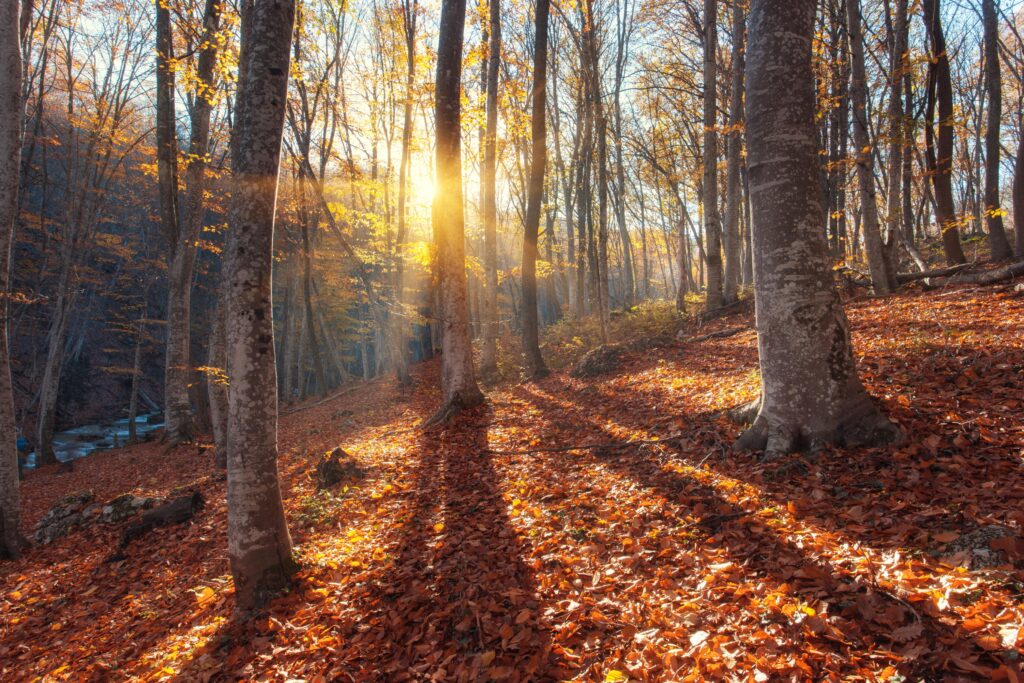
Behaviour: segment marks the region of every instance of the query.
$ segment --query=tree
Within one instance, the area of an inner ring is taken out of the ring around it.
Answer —
[[[762,391],[753,424],[736,443],[741,448],[765,449],[769,455],[835,442],[849,445],[890,441],[899,433],[873,403],[861,384],[855,367],[847,320],[832,276],[828,244],[822,227],[825,221],[817,148],[811,51],[816,0],[795,0],[781,5],[773,0],[754,0],[751,4],[746,76],[747,88],[746,110],[749,181],[754,226],[755,294]]]
[[[941,233],[946,260],[949,265],[965,263],[966,259],[960,241],[959,220],[956,214],[952,190],[952,162],[954,142],[953,97],[949,59],[941,21],[940,0],[922,0],[923,17],[930,42],[931,58],[928,71],[928,95],[925,130],[926,138],[926,158],[934,192],[936,219]],[[934,127],[936,107],[938,111],[938,129],[937,134]]]
[[[238,101],[233,136],[237,146],[237,165],[233,170],[233,190],[229,214],[226,335],[229,385],[228,446],[228,552],[234,581],[238,611],[245,612],[264,603],[273,593],[287,586],[295,569],[291,540],[283,509],[277,469],[277,386],[271,282],[275,207],[288,80],[290,48],[295,9],[294,0],[256,0],[252,3],[249,32],[242,35],[244,60],[238,66],[244,77],[244,88]]]
[[[1012,250],[1003,225],[1000,197],[1000,139],[1002,112],[1002,94],[997,15],[998,9],[996,0],[982,0],[982,7],[984,31],[985,81],[988,97],[988,104],[985,146],[984,212],[989,233],[992,259],[1005,260],[1012,256]]]
[[[723,296],[725,303],[736,301],[741,269],[740,214],[741,210],[741,164],[743,113],[744,34],[746,29],[743,4],[734,1],[732,13],[733,38],[731,56],[731,79],[729,109],[729,125],[726,146],[727,165],[726,208],[724,235],[725,268],[724,273]]]
[[[855,157],[860,199],[861,217],[865,248],[870,269],[873,290],[877,294],[887,294],[895,288],[895,273],[889,272],[885,256],[878,215],[869,118],[867,102],[867,79],[864,50],[864,39],[861,23],[860,0],[846,0],[848,28],[852,72],[851,73],[850,96],[854,122],[853,137],[856,153]]]
[[[22,548],[19,475],[15,413],[8,341],[8,317],[10,285],[9,276],[10,255],[18,209],[18,197],[21,163],[22,119],[23,110],[21,97],[22,71],[21,36],[18,29],[26,26],[20,20],[19,11],[29,11],[29,6],[22,9],[21,2],[14,0],[0,5],[0,91],[8,94],[0,100],[0,555],[15,559],[19,558]]]
[[[535,44],[532,101],[532,156],[528,187],[528,204],[525,223],[522,264],[523,308],[522,318],[523,330],[523,348],[530,376],[536,379],[547,375],[548,371],[539,348],[538,293],[536,271],[539,225],[543,198],[547,150],[545,111],[546,107],[548,27],[551,0],[538,0],[535,9]]]
[[[481,196],[484,237],[484,259],[485,283],[483,300],[484,328],[481,362],[481,373],[484,377],[493,376],[497,371],[497,339],[498,335],[497,306],[498,277],[497,272],[497,230],[498,214],[496,198],[497,156],[498,92],[502,44],[500,0],[489,0],[488,48],[486,66],[486,117],[481,175]]]
[[[461,82],[466,0],[443,0],[440,20],[435,94],[436,184],[432,220],[436,252],[435,261],[435,276],[438,289],[440,330],[442,354],[442,406],[430,421],[439,423],[460,410],[481,404],[485,400],[476,382],[473,364],[467,302],[467,282],[465,270],[464,218],[461,153]]]
[[[717,19],[718,5],[717,0],[704,0],[704,56],[703,67],[704,71],[703,118],[704,127],[703,142],[703,158],[702,201],[705,233],[707,242],[706,252],[707,280],[706,307],[709,311],[720,308],[723,303],[722,237],[718,201],[718,173],[717,169],[718,153],[717,116]]]

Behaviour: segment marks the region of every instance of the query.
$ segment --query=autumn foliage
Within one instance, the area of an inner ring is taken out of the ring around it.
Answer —
[[[1022,680],[1018,654],[1024,643],[1022,408],[1024,299],[1011,288],[953,288],[852,302],[849,309],[860,370],[870,391],[909,435],[902,445],[787,456],[767,463],[728,448],[740,429],[722,411],[753,397],[758,389],[754,330],[695,343],[667,342],[653,350],[626,352],[620,370],[579,381],[561,370],[542,382],[492,387],[488,406],[464,413],[446,427],[417,427],[436,406],[436,361],[413,367],[417,389],[412,395],[383,378],[282,416],[280,440],[283,495],[302,566],[296,586],[254,621],[240,626],[231,619],[232,589],[226,562],[224,478],[203,450],[184,445],[165,455],[154,443],[88,457],[67,474],[50,468],[28,474],[23,484],[25,532],[66,493],[89,489],[102,501],[126,492],[165,497],[177,488],[198,488],[208,502],[192,524],[161,528],[127,546],[123,560],[110,561],[123,525],[93,524],[0,568],[0,678],[7,680],[639,680]],[[323,454],[339,446],[355,460],[361,475],[318,492],[314,471]],[[750,325],[749,314],[736,314],[699,329],[689,324],[683,337]],[[1018,531],[966,549],[963,541],[994,525]]]

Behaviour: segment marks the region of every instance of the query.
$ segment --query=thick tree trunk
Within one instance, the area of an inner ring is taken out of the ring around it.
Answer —
[[[56,463],[56,458],[53,448],[53,436],[55,431],[57,399],[64,357],[64,351],[68,322],[68,314],[76,298],[70,286],[72,263],[72,253],[70,241],[61,247],[61,262],[57,288],[57,295],[48,337],[47,349],[40,389],[38,418],[35,450],[37,467]]]
[[[985,141],[985,170],[984,193],[985,212],[992,257],[995,260],[1006,260],[1012,256],[1012,250],[1003,225],[1000,197],[1000,137],[1002,121],[1002,104],[1001,71],[998,43],[998,9],[996,0],[983,0],[982,5],[984,29],[985,57],[985,80],[988,96],[988,105]]]
[[[436,165],[437,184],[433,205],[433,229],[436,248],[436,279],[439,296],[439,317],[442,352],[442,406],[431,420],[442,421],[459,410],[481,404],[484,398],[477,385],[473,366],[472,349],[467,312],[461,148],[461,80],[466,0],[443,0],[440,20],[435,97]]]
[[[715,310],[723,305],[722,232],[719,211],[718,194],[717,73],[717,22],[718,0],[704,0],[703,70],[704,80],[703,111],[704,134],[703,139],[703,159],[702,202],[706,243],[706,259],[707,277],[706,310]]]
[[[19,28],[19,1],[10,0],[0,5],[0,91],[9,94],[0,100],[0,555],[15,559],[20,557],[22,548],[20,494],[16,425],[8,341],[9,265],[17,211],[21,161],[21,131],[23,109],[21,97],[22,67]]]
[[[733,35],[729,116],[729,130],[726,145],[727,167],[727,185],[726,212],[724,228],[724,241],[725,263],[723,297],[725,303],[736,302],[741,272],[740,216],[741,210],[741,156],[743,136],[743,90],[745,18],[743,4],[733,3],[733,15],[732,19]]]
[[[873,147],[870,137],[867,104],[867,78],[865,65],[864,40],[861,24],[860,0],[846,0],[849,43],[851,56],[851,75],[850,96],[854,122],[853,136],[864,242],[874,293],[881,295],[887,294],[893,290],[893,274],[887,266],[879,222],[873,164]]]
[[[484,294],[483,298],[484,328],[481,362],[481,376],[492,377],[497,374],[497,339],[498,335],[497,306],[498,279],[497,274],[497,214],[496,189],[498,102],[498,90],[502,40],[501,27],[500,0],[490,0],[489,41],[486,68],[486,123],[483,160],[481,172],[484,243]]]
[[[229,217],[227,316],[227,366],[230,385],[228,427],[228,552],[236,590],[237,610],[246,613],[289,584],[295,565],[280,493],[277,464],[277,385],[272,313],[272,252],[278,171],[289,70],[290,45],[295,11],[294,0],[256,0],[252,7],[250,33],[242,38],[249,45],[239,69],[245,73],[245,88],[236,113],[237,158]]]
[[[539,348],[538,295],[536,268],[538,256],[538,236],[547,157],[546,140],[546,112],[547,52],[550,0],[537,0],[535,11],[535,46],[532,103],[532,156],[528,187],[528,203],[524,231],[522,266],[523,308],[522,316],[523,332],[523,349],[530,377],[536,379],[546,376],[548,372]]]
[[[746,78],[749,175],[754,225],[756,314],[763,393],[754,425],[737,441],[737,447],[763,449],[772,454],[833,442],[849,444],[889,441],[898,433],[895,428],[879,411],[860,383],[854,362],[847,321],[833,280],[828,244],[822,228],[825,219],[814,121],[815,105],[811,53],[816,1],[794,0],[783,5],[771,0],[753,0],[750,11]]]
[[[936,209],[936,219],[942,238],[945,256],[948,266],[967,262],[960,243],[959,219],[956,213],[952,189],[952,160],[954,144],[954,125],[953,96],[949,59],[941,22],[940,0],[922,0],[924,22],[930,39],[931,60],[928,72],[929,81],[926,128],[926,156],[934,190]],[[936,105],[938,110],[938,133],[934,129]]]

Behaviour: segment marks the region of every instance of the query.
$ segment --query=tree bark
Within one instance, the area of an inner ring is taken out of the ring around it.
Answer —
[[[953,95],[950,72],[950,64],[941,22],[940,0],[922,0],[923,18],[930,41],[931,59],[928,72],[929,80],[926,129],[926,156],[934,190],[936,207],[936,219],[942,238],[945,256],[948,266],[967,262],[960,242],[959,219],[956,213],[952,189],[952,160],[954,144]],[[938,110],[938,132],[934,127],[936,105]]]
[[[1014,217],[1015,241],[1015,256],[1019,259],[1024,257],[1024,119],[1018,124],[1018,146],[1014,169],[1014,175],[1012,183],[1012,197]]]
[[[229,217],[227,308],[227,365],[230,384],[228,426],[228,552],[235,585],[238,611],[244,614],[266,602],[272,595],[288,585],[295,566],[280,493],[277,464],[277,391],[271,280],[275,203],[289,70],[290,45],[295,11],[295,0],[256,0],[252,7],[250,33],[242,38],[249,45],[239,69],[245,73],[245,87],[236,112],[237,159]]]
[[[497,374],[497,339],[498,335],[497,306],[498,279],[497,274],[497,218],[496,188],[498,103],[498,91],[502,44],[500,0],[490,0],[488,56],[486,66],[486,122],[483,159],[481,172],[484,243],[484,292],[483,301],[484,323],[481,363],[481,376],[491,377]]]
[[[435,94],[436,182],[432,221],[436,251],[436,279],[439,297],[438,313],[442,348],[442,405],[431,421],[443,421],[456,412],[482,403],[484,398],[477,385],[473,365],[466,296],[467,284],[465,269],[464,218],[461,153],[461,79],[466,0],[443,0],[440,21]]]
[[[983,0],[982,5],[984,30],[985,56],[985,79],[988,96],[988,105],[985,141],[985,168],[984,195],[986,223],[988,228],[992,260],[1006,260],[1012,256],[1012,250],[1003,225],[1000,197],[1000,137],[1002,121],[1002,103],[1001,70],[998,48],[998,9],[996,0]]]
[[[524,231],[522,266],[523,305],[522,314],[523,329],[522,333],[523,345],[529,376],[535,379],[541,378],[549,374],[539,347],[538,297],[536,266],[538,256],[538,236],[547,157],[546,138],[546,102],[548,26],[551,0],[537,0],[535,8],[535,45],[532,102],[532,156],[528,187],[528,203]]]
[[[20,491],[16,424],[8,340],[8,319],[10,284],[9,274],[12,244],[18,208],[18,194],[20,177],[23,110],[21,96],[22,60],[19,10],[28,11],[28,7],[22,8],[17,0],[0,4],[0,91],[9,94],[0,100],[0,556],[16,559],[20,557],[22,548]]]
[[[827,239],[823,229],[825,215],[816,141],[814,79],[810,63],[816,0],[793,0],[783,5],[772,0],[752,0],[749,21],[746,116],[751,199],[754,223],[755,297],[762,386],[762,395],[754,423],[737,442],[737,447],[763,449],[770,455],[831,442],[850,444],[890,441],[898,431],[879,411],[862,386],[855,367],[847,320],[834,282]]]

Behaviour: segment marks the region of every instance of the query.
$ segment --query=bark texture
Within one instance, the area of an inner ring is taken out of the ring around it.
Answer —
[[[229,218],[228,267],[226,332],[227,338],[227,366],[230,384],[228,426],[228,552],[235,584],[238,611],[244,613],[264,603],[271,595],[287,586],[295,566],[279,488],[277,461],[277,384],[272,312],[272,254],[277,182],[289,68],[290,43],[295,12],[294,0],[257,0],[252,7],[250,33],[242,38],[249,44],[239,68],[245,72],[245,88],[236,113],[237,159]]]
[[[811,67],[811,47],[815,10],[815,0],[794,0],[783,5],[772,0],[754,0],[751,5],[746,72],[749,182],[753,216],[755,297],[762,386],[762,396],[753,425],[737,442],[737,447],[763,449],[773,454],[829,442],[851,444],[892,440],[897,429],[881,414],[860,383],[854,363],[847,321],[835,286],[826,236],[822,228],[825,222],[814,117],[814,82]]]
[[[741,270],[740,218],[741,210],[741,158],[743,135],[744,43],[746,23],[743,4],[735,2],[732,9],[732,24],[733,34],[728,136],[726,143],[727,171],[726,196],[726,213],[723,234],[725,262],[723,292],[724,303],[736,302],[740,282]]]
[[[707,291],[706,308],[711,311],[723,305],[723,278],[721,248],[722,235],[718,202],[718,180],[717,167],[718,155],[717,112],[717,0],[704,0],[704,122],[702,200],[706,239]]]
[[[15,559],[21,555],[22,539],[20,528],[20,494],[16,428],[7,331],[10,254],[17,214],[20,171],[22,110],[20,96],[22,67],[19,30],[19,15],[20,3],[16,0],[10,0],[0,5],[0,91],[9,95],[0,99],[0,555]]]
[[[432,218],[436,252],[435,270],[439,297],[438,311],[442,352],[442,405],[433,420],[440,421],[460,410],[480,404],[485,400],[476,382],[473,364],[467,302],[467,280],[465,271],[464,216],[461,152],[461,103],[460,96],[466,0],[444,0],[441,8],[435,93],[436,167],[437,186],[433,206]]]

